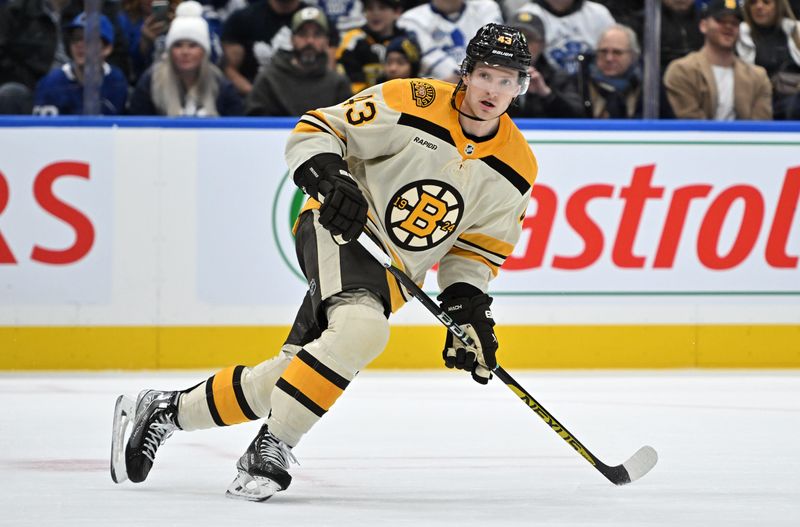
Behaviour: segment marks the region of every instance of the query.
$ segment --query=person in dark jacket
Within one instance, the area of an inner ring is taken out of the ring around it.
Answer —
[[[663,0],[662,4],[660,41],[660,67],[662,76],[671,61],[685,56],[690,52],[699,50],[704,45],[704,38],[699,28],[699,16],[698,8],[694,0]]]
[[[634,31],[630,27],[620,24],[614,24],[603,33],[596,46],[596,55],[585,59],[579,77],[579,89],[582,95],[588,118],[638,119],[643,117],[642,67],[640,59],[641,51]],[[659,119],[670,119],[675,117],[662,82],[659,86]]]
[[[210,49],[210,39],[208,26],[202,15],[202,6],[194,0],[186,0],[179,5],[166,37],[167,54],[141,77],[132,96],[128,114],[139,115],[193,116],[203,117],[242,115],[242,101],[232,84],[209,59]]]
[[[763,67],[771,81],[773,90],[773,119],[778,120],[800,120],[800,24],[787,0],[745,0],[742,9],[744,20],[740,25],[739,39],[736,48],[738,56],[745,62]]]
[[[281,49],[290,49],[290,25],[293,15],[299,10],[312,4],[299,0],[256,0],[251,2],[247,6],[233,12],[223,24],[221,38],[223,50],[223,59],[221,64],[227,77],[233,82],[239,92],[244,96],[251,92],[256,75],[269,64],[274,54]],[[334,25],[330,32],[331,42],[338,43],[339,35]],[[333,60],[333,50],[330,58]]]
[[[515,104],[510,107],[508,112],[512,117],[565,118],[584,117],[584,110],[575,77],[552,67],[542,55],[546,39],[544,25],[538,16],[522,10],[511,18],[509,24],[525,33],[532,58],[529,70],[530,82],[527,92],[518,98]]]
[[[61,34],[61,13],[70,0],[10,0],[0,4],[0,113],[30,113],[32,105],[32,94],[37,82],[53,67],[62,65],[68,61]]]
[[[73,115],[82,114],[84,109],[84,69],[86,62],[86,45],[84,39],[86,20],[86,14],[81,12],[65,29],[67,37],[70,62],[52,70],[37,84],[33,113],[39,115]],[[103,61],[102,68],[103,78],[99,89],[100,105],[100,113],[104,115],[115,115],[123,113],[128,95],[128,84],[124,73],[118,68]],[[115,33],[111,21],[105,16],[101,14],[99,26],[100,38],[102,42],[101,54],[105,60],[112,53]]]
[[[268,116],[299,116],[312,109],[334,105],[352,96],[351,85],[349,78],[331,68],[328,61],[330,48],[328,21],[323,11],[315,7],[306,7],[294,14],[290,25],[292,32],[292,51],[280,50],[276,52],[268,66],[258,74],[246,102],[246,114]]]

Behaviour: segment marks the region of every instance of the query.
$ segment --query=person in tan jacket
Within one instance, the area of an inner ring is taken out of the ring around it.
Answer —
[[[771,85],[764,69],[744,62],[735,55],[735,47],[739,34],[739,25],[742,19],[735,0],[711,0],[707,5],[700,21],[700,29],[705,38],[704,47],[670,63],[663,77],[668,99],[677,119],[734,120],[772,120]]]

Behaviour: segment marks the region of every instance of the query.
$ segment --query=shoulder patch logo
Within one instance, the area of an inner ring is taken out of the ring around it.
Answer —
[[[430,249],[442,243],[456,231],[464,212],[464,200],[457,190],[444,182],[436,180],[419,180],[406,185],[397,191],[391,199],[385,212],[385,223],[389,236],[398,247],[410,251],[422,251]]]
[[[435,88],[430,83],[422,81],[411,80],[412,96],[417,106],[423,108],[431,105],[435,99],[436,95]]]

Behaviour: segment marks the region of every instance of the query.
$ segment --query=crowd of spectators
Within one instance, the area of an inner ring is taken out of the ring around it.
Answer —
[[[314,108],[335,104],[372,85],[394,78],[423,76],[453,83],[458,80],[467,42],[478,28],[491,21],[517,26],[526,36],[533,59],[528,90],[508,112],[514,117],[642,119],[643,101],[645,8],[642,0],[261,0],[102,0],[98,45],[90,46],[83,0],[0,0],[0,114],[68,115],[84,113],[84,87],[88,50],[98,53],[102,71],[98,87],[100,113],[108,115],[221,116],[253,115],[296,116]],[[800,25],[795,16],[800,0],[661,0],[659,118],[722,120],[800,120]]]

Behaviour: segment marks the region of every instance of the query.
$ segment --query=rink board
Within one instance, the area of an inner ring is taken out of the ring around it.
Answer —
[[[306,287],[295,261],[290,227],[303,198],[289,179],[282,153],[292,120],[28,119],[0,118],[0,369],[116,369],[213,367],[236,363],[252,364],[277,353]],[[538,160],[540,172],[518,245],[492,286],[504,365],[520,368],[800,367],[800,125],[769,123],[617,123],[540,121],[523,123],[524,132]],[[438,368],[442,333],[425,310],[414,304],[394,315],[389,349],[372,364],[377,368]],[[432,296],[438,290],[434,269],[423,287]]]
[[[800,326],[695,325],[637,326],[501,326],[496,329],[501,346],[498,356],[503,367],[512,369],[625,368],[649,369],[658,368],[800,368]],[[147,328],[115,327],[48,328],[40,327],[0,328],[0,369],[17,370],[95,370],[219,368],[234,364],[254,365],[276,354],[288,331],[288,327],[169,327]],[[443,330],[434,326],[394,326],[388,347],[368,368],[375,369],[442,369],[441,348],[444,338]]]

